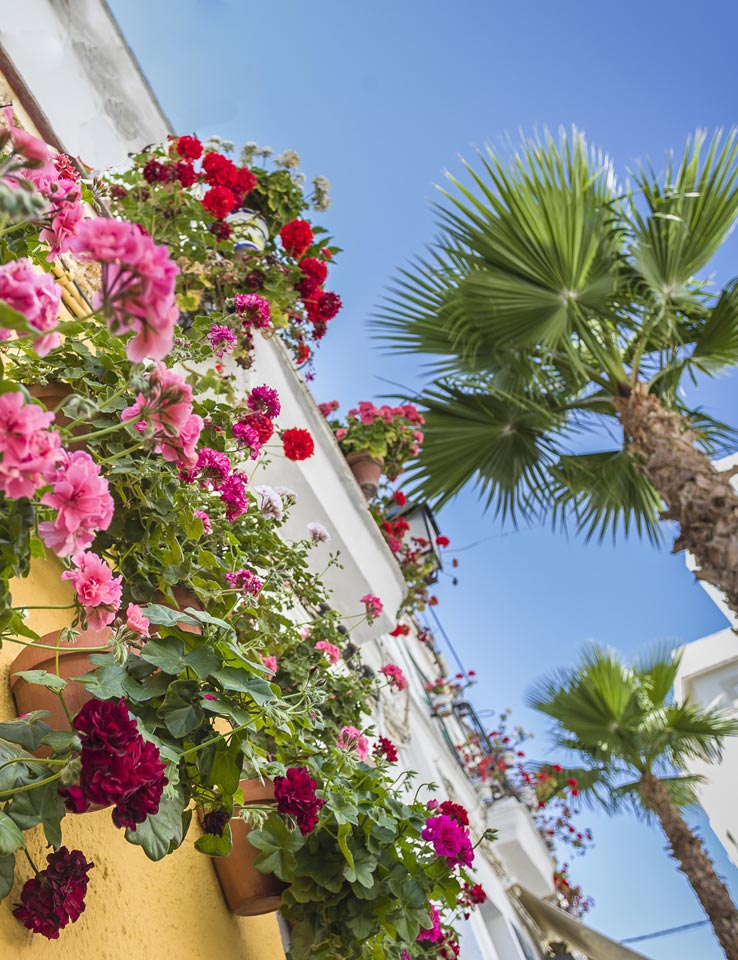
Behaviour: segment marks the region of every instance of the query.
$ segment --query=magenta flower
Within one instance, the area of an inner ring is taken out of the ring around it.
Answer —
[[[232,588],[238,590],[244,595],[258,596],[263,586],[263,581],[251,571],[243,567],[241,570],[225,574],[225,579]]]
[[[54,419],[54,414],[43,410],[40,406],[26,402],[24,395],[18,392],[0,394],[0,490],[11,498],[32,497],[37,489],[49,482],[53,477],[56,465],[62,457],[61,442],[58,432],[48,430],[49,426]]]
[[[0,299],[13,309],[24,316],[30,327],[42,335],[34,339],[34,348],[39,356],[45,356],[61,342],[60,334],[53,332],[57,325],[61,302],[61,288],[50,274],[35,269],[29,259],[23,258],[0,265]],[[0,328],[0,341],[12,337],[12,331]],[[28,336],[23,332],[18,332],[19,337]]]
[[[380,668],[378,672],[387,677],[390,687],[398,691],[406,689],[407,685],[407,681],[401,668],[394,664],[388,663]]]
[[[62,580],[71,580],[76,591],[78,602],[83,606],[90,629],[100,629],[113,621],[120,605],[122,590],[122,576],[114,577],[111,569],[102,558],[90,551],[73,557],[72,561],[76,569],[65,571],[62,575]]]
[[[247,406],[253,411],[262,413],[271,419],[277,418],[281,411],[281,406],[278,393],[276,390],[266,385],[262,385],[252,389],[247,400]]]
[[[227,326],[214,324],[206,336],[213,350],[216,357],[221,358],[227,353],[232,353],[238,341],[237,337]]]
[[[53,150],[48,144],[13,124],[13,111],[12,106],[8,105],[3,108],[4,117],[13,145],[13,151],[28,159],[46,165],[46,168],[53,168],[51,162],[53,155]]]
[[[382,601],[376,596],[371,594],[367,594],[360,598],[360,602],[364,604],[366,609],[366,615],[369,622],[371,622],[381,614],[383,607]]]
[[[235,472],[223,481],[220,486],[220,498],[226,505],[226,518],[232,522],[247,511],[249,503],[246,491],[246,476]]]
[[[102,266],[102,289],[98,302],[113,333],[118,334],[134,331],[136,335],[127,343],[126,350],[129,361],[139,362],[146,358],[161,359],[169,353],[173,345],[174,329],[179,313],[175,300],[175,280],[180,268],[169,258],[167,246],[158,246],[138,225],[106,218],[84,220],[70,246],[75,254],[86,260],[98,261]]]
[[[426,819],[426,825],[421,834],[422,838],[432,842],[436,854],[445,859],[450,870],[458,865],[471,866],[474,858],[474,854],[467,830],[455,819],[444,814]]]
[[[245,294],[237,294],[234,299],[235,309],[245,327],[251,326],[257,329],[262,329],[268,326],[270,322],[270,306],[269,301],[255,293]]]
[[[144,391],[139,393],[135,403],[124,410],[121,415],[121,421],[137,420],[137,428],[142,420],[153,435],[147,442],[154,444],[155,450],[167,460],[193,466],[197,460],[196,446],[203,426],[203,419],[192,412],[192,389],[179,374],[158,361],[150,372]]]
[[[133,603],[129,603],[126,612],[126,624],[128,629],[145,637],[149,636],[150,621],[143,614],[141,607]]]
[[[79,450],[69,453],[62,451],[62,460],[52,479],[53,489],[41,498],[41,503],[58,511],[55,520],[38,523],[39,534],[44,543],[60,557],[65,557],[80,553],[90,546],[97,531],[108,529],[113,517],[115,503],[109,492],[108,480],[100,476],[100,468],[86,451]]]
[[[341,657],[341,653],[338,647],[327,641],[322,640],[315,643],[314,648],[316,650],[324,652],[330,664],[333,665],[339,661]]]
[[[232,429],[232,433],[239,446],[250,449],[249,455],[250,459],[256,459],[260,453],[262,445],[260,435],[254,426],[247,421],[243,420],[233,424]]]
[[[342,750],[355,752],[359,760],[364,761],[369,757],[369,740],[356,728],[352,726],[343,726],[336,745]]]
[[[187,477],[188,481],[192,482],[199,477],[200,486],[206,489],[219,489],[223,482],[228,478],[231,467],[230,459],[225,454],[208,447],[204,447],[199,450],[192,477]]]

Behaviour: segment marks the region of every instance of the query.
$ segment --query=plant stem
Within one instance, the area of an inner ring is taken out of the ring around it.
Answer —
[[[27,850],[25,846],[22,847],[24,853],[26,857],[33,869],[36,874],[40,872],[37,867]]]
[[[11,796],[34,789],[38,787],[58,780],[61,775],[61,771],[49,777],[38,780],[18,788],[14,788],[10,790],[0,791],[0,798],[4,799]]]

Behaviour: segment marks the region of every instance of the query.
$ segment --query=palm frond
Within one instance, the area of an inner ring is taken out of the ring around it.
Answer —
[[[653,169],[642,166],[635,171],[634,178],[648,209],[643,216],[633,207],[633,242],[631,253],[635,267],[661,301],[669,303],[676,297],[688,295],[687,285],[690,278],[708,263],[732,227],[738,214],[738,144],[735,131],[724,139],[720,131],[707,144],[705,132],[699,131],[687,143],[677,167],[673,155],[669,155],[663,187]]]
[[[551,436],[563,422],[562,413],[552,401],[548,407],[529,398],[494,392],[482,392],[452,383],[442,383],[421,396],[418,402],[426,418],[426,437],[419,459],[407,474],[409,493],[442,505],[469,483],[479,487],[488,507],[494,506],[495,512],[513,519],[521,512],[529,514],[545,504],[549,483],[547,469],[557,454]]]
[[[705,322],[700,327],[695,336],[695,348],[691,359],[694,366],[706,373],[713,374],[725,368],[738,365],[738,281],[734,281],[724,289]]]
[[[659,494],[641,472],[633,458],[623,449],[577,455],[563,455],[549,470],[557,488],[554,497],[554,519],[565,523],[569,516],[573,518],[579,532],[584,534],[587,540],[597,537],[600,542],[609,534],[614,538],[620,528],[627,536],[633,528],[653,544],[661,544],[663,537],[658,521],[661,502]]]

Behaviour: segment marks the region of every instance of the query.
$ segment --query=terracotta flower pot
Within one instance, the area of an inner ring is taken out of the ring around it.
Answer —
[[[28,387],[29,393],[36,399],[42,401],[49,411],[54,411],[57,406],[74,393],[73,389],[69,384],[58,382],[51,382],[45,385],[32,385]],[[73,420],[62,411],[56,411],[55,418],[52,426],[63,428],[68,426]],[[82,421],[71,430],[72,435],[82,436],[92,428]],[[66,445],[75,449],[86,449],[86,442],[71,440]]]
[[[70,726],[59,697],[46,687],[32,683],[16,675],[18,671],[43,670],[66,679],[84,675],[95,668],[89,661],[88,648],[105,646],[111,635],[111,629],[81,631],[73,642],[60,641],[61,631],[55,631],[42,636],[42,643],[47,646],[59,645],[58,666],[55,651],[33,644],[24,647],[11,666],[11,688],[19,715],[37,710],[47,710],[50,714],[45,721],[55,730],[69,730]],[[63,692],[64,700],[71,715],[75,716],[92,696],[80,682],[68,683]],[[39,748],[47,753],[47,748]]]
[[[346,460],[352,472],[366,498],[370,499],[377,495],[379,483],[384,465],[384,460],[373,456],[365,451],[357,451],[347,454]]]
[[[278,910],[281,904],[281,895],[287,885],[274,876],[262,873],[255,868],[254,862],[260,851],[249,843],[248,836],[251,828],[240,818],[231,820],[233,846],[230,856],[214,858],[214,866],[224,895],[231,911],[238,916],[250,916],[266,914]],[[274,801],[274,787],[268,780],[264,785],[258,779],[240,781],[245,801]]]

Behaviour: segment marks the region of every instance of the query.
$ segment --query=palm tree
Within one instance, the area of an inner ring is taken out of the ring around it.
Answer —
[[[730,485],[731,472],[717,472],[709,457],[734,434],[727,426],[684,404],[682,384],[738,364],[738,279],[716,291],[698,277],[724,241],[738,216],[738,139],[717,134],[708,142],[702,133],[688,141],[680,161],[671,157],[661,178],[649,166],[635,169],[632,188],[619,187],[608,159],[588,148],[582,134],[525,142],[508,162],[490,150],[480,155],[481,173],[466,164],[470,185],[450,177],[455,189],[439,209],[442,232],[426,256],[399,273],[377,321],[380,335],[395,350],[429,355],[433,379],[419,397],[427,418],[426,440],[418,463],[409,475],[417,494],[440,505],[471,481],[502,516],[572,521],[588,537],[634,528],[654,541],[660,540],[659,517],[677,521],[681,530],[673,549],[690,549],[699,564],[698,576],[720,587],[738,613],[738,496]]]
[[[728,960],[738,960],[738,911],[698,837],[688,827],[679,811],[697,802],[695,787],[703,778],[681,772],[691,758],[712,762],[720,759],[724,738],[738,734],[738,722],[715,709],[704,710],[688,702],[676,705],[670,695],[681,659],[659,650],[632,666],[625,665],[613,651],[592,648],[573,669],[564,670],[539,682],[527,699],[530,705],[555,720],[553,735],[558,746],[574,753],[581,767],[573,766],[565,772],[567,777],[576,777],[582,797],[612,813],[627,808],[647,819],[657,819],[666,835],[670,852],[687,878],[704,909]]]

